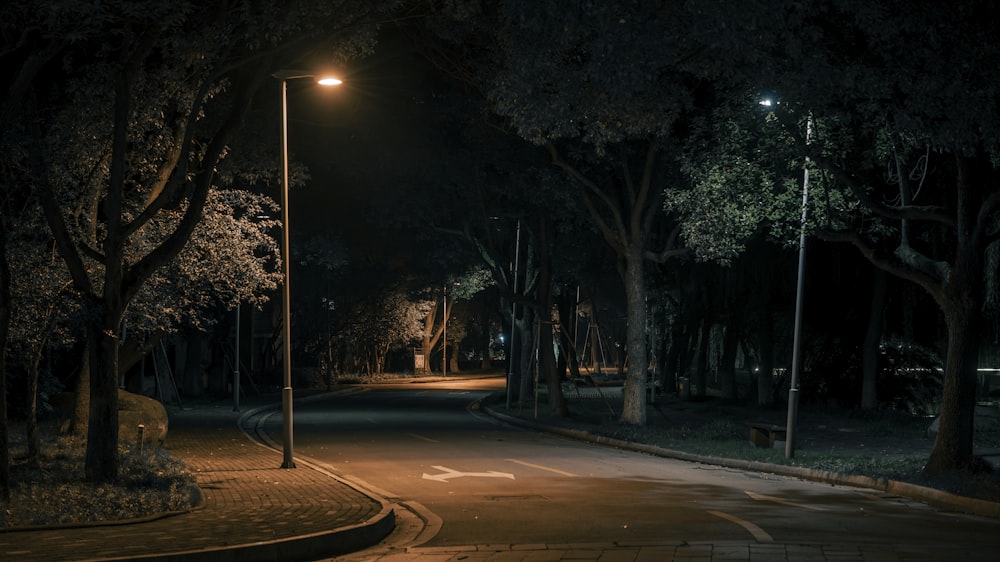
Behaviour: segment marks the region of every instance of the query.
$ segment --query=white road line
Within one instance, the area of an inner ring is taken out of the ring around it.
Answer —
[[[525,466],[555,473],[563,476],[572,477],[577,477],[578,475],[568,472],[553,468],[514,459],[504,459],[510,462],[524,466]]]
[[[722,512],[709,510],[708,513],[727,520],[739,525],[751,533],[757,542],[766,543],[772,543],[773,539],[770,535],[758,526],[750,522],[729,514]]]
[[[746,495],[757,501],[767,501],[787,506],[812,510],[817,511],[828,511],[824,508],[806,504],[793,502],[779,498],[749,491],[745,491]]]
[[[440,443],[440,441],[427,437],[414,433],[408,433],[406,434],[417,439],[433,443]]]

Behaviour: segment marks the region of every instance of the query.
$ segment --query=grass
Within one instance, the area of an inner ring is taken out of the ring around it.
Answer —
[[[591,399],[577,399],[567,396],[570,416],[562,417],[549,413],[543,398],[536,420],[534,408],[513,406],[508,411],[501,402],[487,404],[491,409],[505,414],[554,426],[580,430],[610,438],[704,456],[800,467],[849,475],[858,475],[909,482],[963,495],[1000,502],[1000,472],[972,474],[962,473],[931,477],[923,470],[933,443],[925,433],[931,420],[898,412],[861,413],[829,407],[801,408],[796,431],[798,446],[793,459],[785,458],[784,449],[759,448],[750,443],[746,421],[764,421],[784,426],[786,413],[783,409],[764,409],[724,403],[718,400],[688,401],[665,397],[649,407],[647,425],[641,426],[620,423],[612,412],[620,403]],[[976,432],[976,447],[1000,449],[1000,430]]]
[[[116,483],[96,484],[84,480],[85,443],[82,438],[55,435],[54,427],[43,427],[44,436],[40,453],[35,460],[27,460],[23,431],[11,430],[11,499],[0,512],[0,528],[62,525],[129,520],[167,512],[189,510],[195,505],[200,494],[194,479],[181,462],[160,448],[147,448],[141,452],[129,447],[120,448],[120,477]]]

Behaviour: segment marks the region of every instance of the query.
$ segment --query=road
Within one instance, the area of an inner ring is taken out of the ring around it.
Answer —
[[[470,406],[504,384],[501,378],[413,384],[373,385],[351,395],[317,397],[295,407],[295,453],[399,505],[400,529],[381,546],[343,560],[643,560],[669,560],[685,550],[717,559],[727,551],[736,559],[790,559],[840,558],[838,552],[852,555],[845,559],[930,560],[946,559],[995,560],[1000,541],[1000,521],[938,511],[924,504],[869,490],[826,485],[796,479],[672,460],[600,446],[507,426]],[[273,416],[264,427],[271,439],[281,442],[280,417]],[[571,558],[573,552],[596,554]]]

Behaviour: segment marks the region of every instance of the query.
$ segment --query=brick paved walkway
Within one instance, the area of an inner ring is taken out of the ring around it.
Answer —
[[[300,463],[297,469],[281,469],[282,454],[250,441],[238,428],[239,415],[227,405],[202,405],[172,415],[166,448],[194,471],[203,495],[203,505],[192,512],[140,523],[75,528],[11,531],[0,533],[0,560],[104,560],[127,559],[162,560],[313,560],[366,547],[392,531],[394,515],[388,507],[330,475]]]

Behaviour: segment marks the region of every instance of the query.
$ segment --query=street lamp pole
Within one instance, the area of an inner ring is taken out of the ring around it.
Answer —
[[[517,293],[520,238],[521,223],[519,218],[517,224],[515,242],[515,254],[513,268],[513,283],[511,287],[511,293],[512,297],[511,306],[511,332],[507,362],[508,364],[506,386],[506,408],[509,410],[511,406],[512,382],[514,367],[513,363],[514,359],[515,341],[517,337],[516,330]]]
[[[283,460],[281,467],[287,469],[296,468],[293,455],[293,397],[291,359],[290,314],[290,252],[289,233],[290,229],[289,214],[289,172],[287,100],[287,81],[291,79],[316,77],[315,75],[296,72],[282,71],[272,75],[281,81],[281,117],[282,191],[281,203],[282,211],[282,238],[281,242],[283,286],[282,295],[282,353],[283,375],[282,402]],[[334,86],[342,83],[338,78],[324,77],[317,81],[321,85]]]
[[[443,357],[443,363],[442,370],[443,376],[447,376],[447,370],[448,366],[447,359],[447,324],[448,320],[447,299],[447,284],[445,284],[443,288],[443,343],[442,347]]]
[[[793,350],[786,425],[785,458],[790,459],[794,457],[794,437],[798,411],[802,337],[802,313],[804,294],[804,287],[806,248],[806,230],[808,202],[809,174],[809,160],[808,155],[805,160],[801,212],[800,235],[794,327],[793,344]],[[811,140],[812,128],[812,118],[811,113],[807,118],[806,142],[807,146]]]

